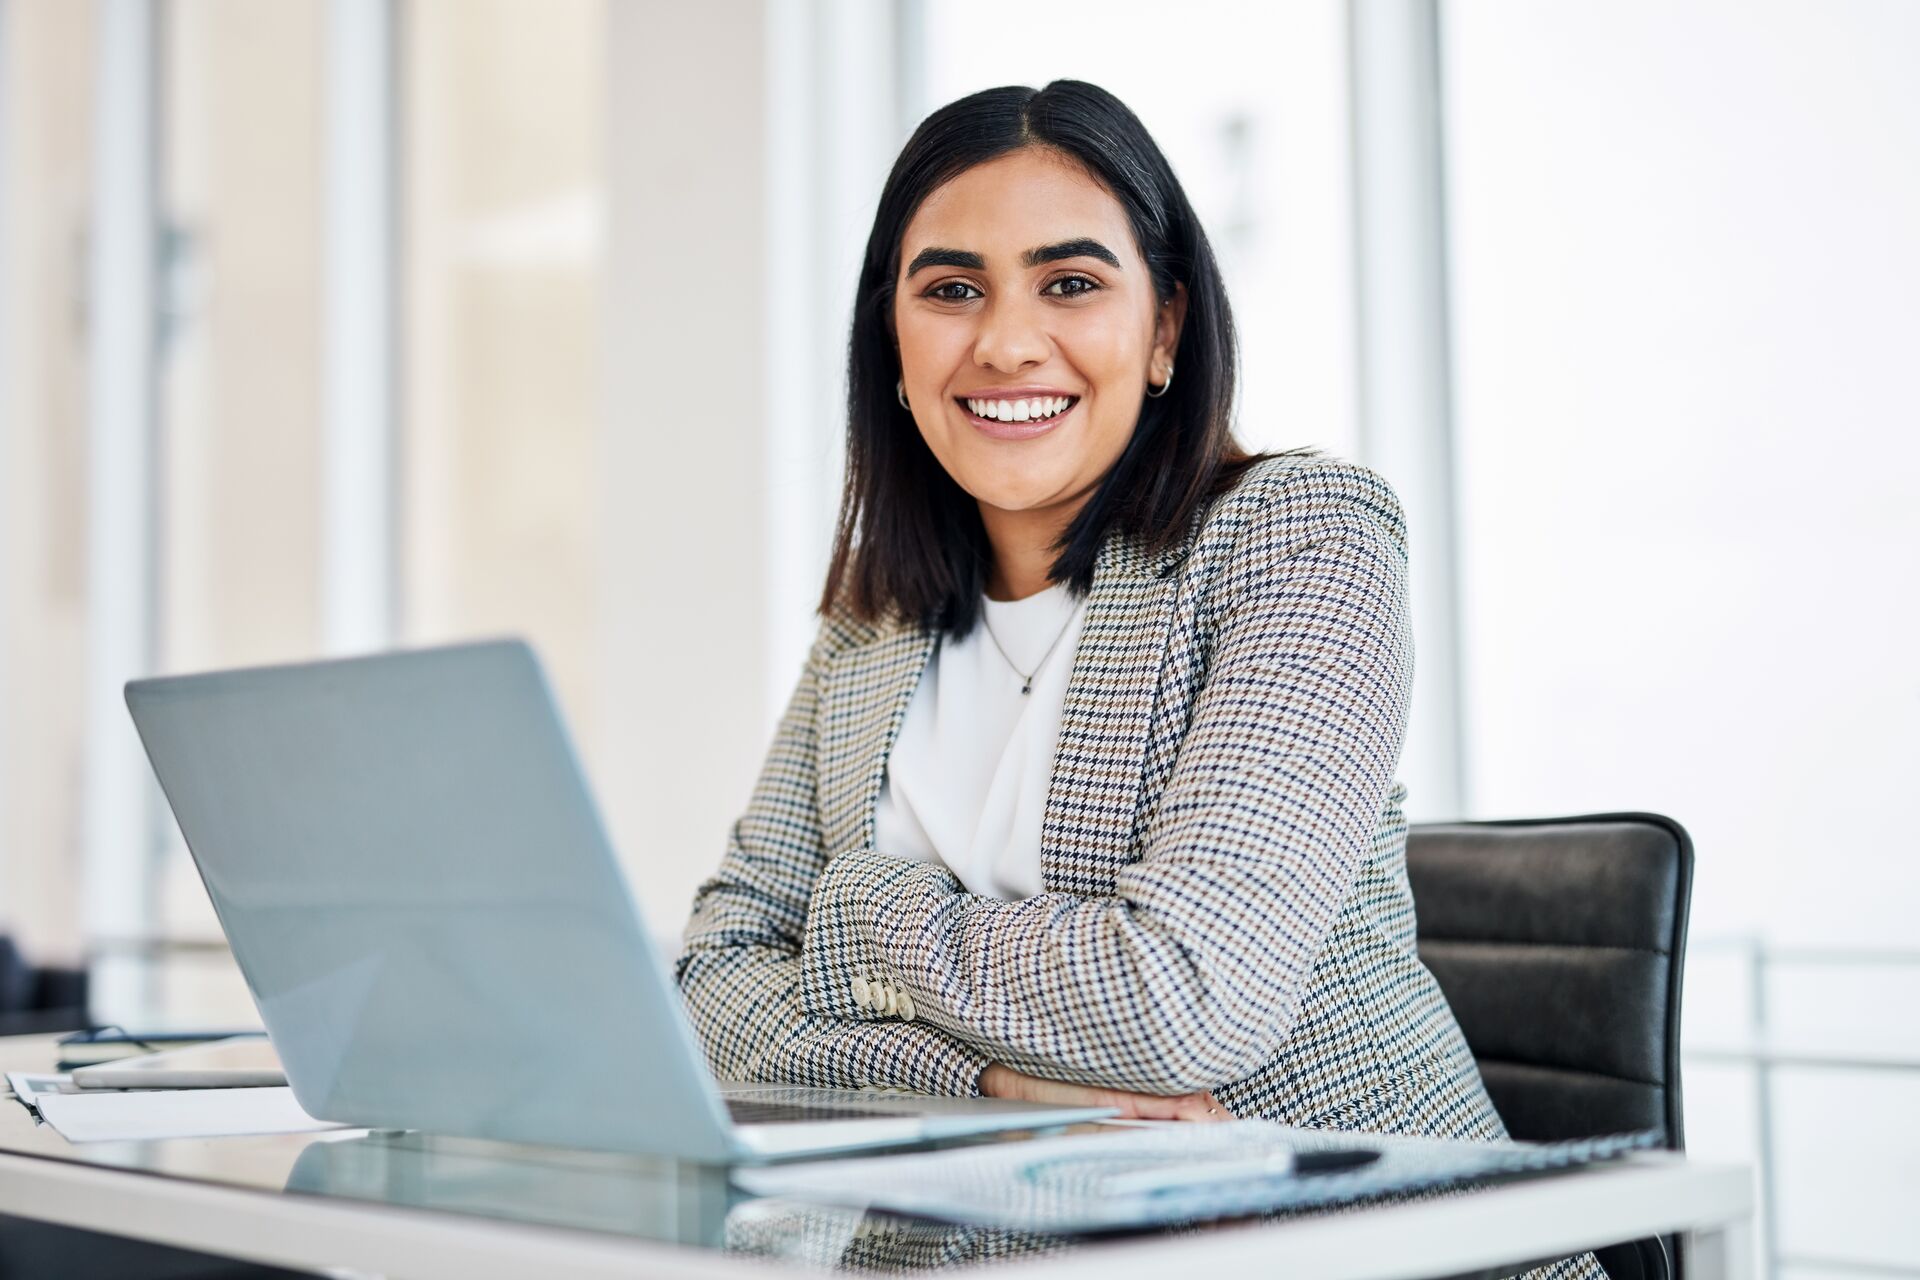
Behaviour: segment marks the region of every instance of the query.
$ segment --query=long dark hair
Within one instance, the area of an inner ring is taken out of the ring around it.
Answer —
[[[1132,437],[1114,466],[1060,538],[1049,576],[1079,596],[1089,590],[1101,545],[1114,533],[1133,535],[1154,555],[1176,544],[1201,506],[1229,487],[1254,460],[1232,439],[1230,417],[1238,364],[1235,332],[1223,279],[1205,233],[1172,169],[1137,116],[1111,93],[1081,80],[1054,80],[1039,90],[1015,85],[981,91],[942,107],[920,123],[894,164],[880,197],[857,288],[848,355],[848,415],[845,481],[833,552],[818,611],[825,615],[841,601],[854,618],[871,623],[889,615],[964,636],[975,622],[992,552],[974,499],[945,472],[896,398],[899,363],[891,322],[901,242],[912,215],[933,190],[973,166],[1024,147],[1047,146],[1076,160],[1124,206],[1159,303],[1174,298],[1176,280],[1185,283],[1188,301],[1177,353],[1178,376],[1165,395],[1145,398]]]

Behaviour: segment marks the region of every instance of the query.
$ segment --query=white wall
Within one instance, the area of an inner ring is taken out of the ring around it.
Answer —
[[[765,351],[758,306],[769,281],[762,247],[764,63],[758,5],[613,5],[609,30],[608,239],[604,469],[603,697],[607,707],[595,787],[651,926],[664,933],[683,920],[701,870],[718,861],[730,818],[724,798],[744,799],[756,764],[741,747],[763,733],[762,649],[767,623],[761,565],[767,477],[759,438]]]
[[[1911,807],[1920,766],[1920,667],[1912,658],[1920,613],[1920,127],[1920,6],[1896,0],[1491,3],[1455,0],[1444,8],[1468,728],[1473,808],[1483,817],[1652,808],[1682,820],[1699,845],[1685,1011],[1689,1046],[1740,1033],[1752,994],[1740,958],[1712,946],[1732,933],[1845,949],[1914,945],[1920,880]],[[1782,1071],[1773,1106],[1779,1244],[1789,1254],[1920,1270],[1911,1201],[1920,1173],[1920,1079],[1910,1072]],[[1819,965],[1783,968],[1765,993],[1773,1035],[1817,1050],[1920,1049],[1920,967]],[[1690,1061],[1685,1071],[1690,1148],[1709,1159],[1758,1155],[1759,1098],[1745,1069]],[[1788,1262],[1795,1278],[1847,1272]]]
[[[1914,939],[1920,877],[1908,805],[1920,767],[1920,667],[1912,658],[1920,611],[1920,235],[1920,6],[1904,3],[1452,4],[1447,8],[1451,186],[1470,692],[1477,809],[1492,815],[1619,807],[1662,808],[1689,825],[1701,845],[1696,923],[1705,932],[1764,929],[1778,940],[1892,944]]]
[[[903,139],[893,69],[893,8],[879,0],[846,0],[807,6],[767,4],[610,6],[606,405],[603,448],[602,721],[594,784],[652,931],[677,938],[697,884],[717,866],[810,645],[840,478],[845,344],[859,259],[885,173]]]

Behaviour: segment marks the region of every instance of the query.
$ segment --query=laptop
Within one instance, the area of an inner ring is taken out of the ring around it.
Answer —
[[[1051,1127],[1113,1114],[1111,1109],[741,1083],[721,1085],[711,1077],[671,973],[648,939],[539,663],[525,642],[511,639],[317,662],[132,681],[125,690],[132,717],[298,1102],[314,1117],[344,1124],[730,1162],[897,1144],[1007,1129]]]

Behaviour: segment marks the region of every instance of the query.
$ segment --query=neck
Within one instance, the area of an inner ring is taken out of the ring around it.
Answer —
[[[1008,511],[981,504],[982,521],[993,553],[985,591],[990,599],[1003,602],[1023,599],[1055,585],[1048,577],[1048,571],[1057,557],[1053,545],[1077,514],[1083,499],[1063,511],[1056,509]]]

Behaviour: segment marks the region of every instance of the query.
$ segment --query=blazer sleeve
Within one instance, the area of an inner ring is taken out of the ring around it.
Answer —
[[[1117,877],[1112,897],[1050,892],[1012,903],[966,894],[945,868],[870,850],[842,853],[817,881],[805,932],[803,1006],[816,1014],[862,1017],[846,991],[853,975],[888,983],[910,995],[919,1016],[1012,1067],[1051,1078],[1164,1094],[1211,1088],[1244,1078],[1272,1059],[1290,1031],[1314,962],[1370,849],[1403,743],[1412,675],[1404,521],[1392,490],[1370,472],[1346,467],[1344,481],[1306,473],[1275,485],[1246,517],[1217,569],[1225,586],[1213,656],[1168,780],[1144,834],[1141,856]]]
[[[746,810],[732,825],[720,867],[697,891],[675,970],[690,1019],[714,1072],[723,1079],[767,1081],[847,1088],[875,1085],[943,1095],[975,1096],[987,1059],[927,1023],[858,1023],[806,1011],[800,1002],[800,953],[810,893],[825,861],[817,806],[815,732],[819,679],[827,629],[824,625],[781,719]]]

